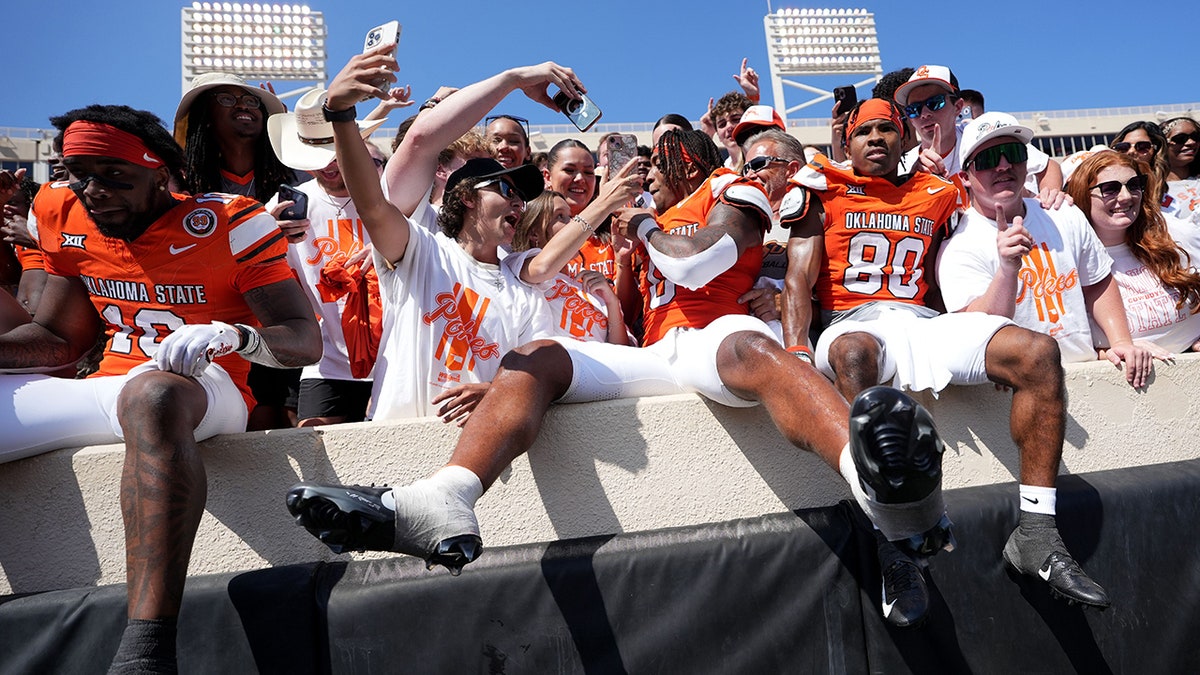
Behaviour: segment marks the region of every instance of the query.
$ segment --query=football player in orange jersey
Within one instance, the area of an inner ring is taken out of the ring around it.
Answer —
[[[933,283],[935,254],[962,198],[958,185],[927,173],[900,174],[898,169],[903,128],[897,106],[882,99],[868,99],[853,110],[847,122],[846,145],[849,164],[835,164],[820,155],[796,177],[821,196],[801,219],[793,221],[784,316],[785,342],[807,344],[813,290],[821,301],[824,329],[817,346],[817,364],[848,398],[892,378],[902,388],[939,390],[950,383],[977,384],[990,381],[1013,389],[1012,434],[1021,454],[1022,520],[1009,543],[1027,549],[1047,566],[1041,574],[1057,595],[1102,609],[1110,603],[1103,589],[1085,574],[1067,552],[1052,521],[1034,523],[1025,517],[1026,499],[1035,504],[1051,499],[1061,456],[1065,424],[1065,390],[1057,343],[1052,338],[1018,327],[1010,320],[977,312],[943,314],[927,305],[940,305]],[[927,585],[922,572],[927,555],[890,545],[890,532],[876,537],[884,583],[882,602],[884,616],[893,624],[905,626],[921,623],[928,609]]]
[[[482,547],[473,505],[507,465],[534,442],[544,414],[553,402],[574,402],[694,391],[729,407],[764,405],[784,437],[796,446],[813,451],[833,467],[845,470],[851,450],[850,407],[810,363],[785,351],[767,325],[749,314],[738,299],[753,286],[761,263],[763,234],[771,223],[772,198],[783,200],[788,172],[800,168],[803,149],[796,141],[788,145],[769,139],[751,147],[750,159],[766,153],[783,173],[769,175],[762,163],[751,163],[753,176],[742,176],[722,167],[715,145],[702,131],[666,131],[656,144],[650,176],[658,217],[637,209],[622,211],[615,224],[622,236],[638,237],[647,250],[648,265],[643,274],[648,348],[561,339],[536,341],[507,353],[489,391],[467,422],[449,464],[428,478],[397,489],[301,483],[288,492],[288,506],[300,524],[336,551],[389,550],[414,555],[457,571],[477,557]],[[912,436],[927,446],[940,443],[912,400],[897,392],[886,400],[858,401],[860,417],[853,436],[859,445],[875,443],[878,431],[886,426],[908,438],[915,416],[919,433]],[[887,519],[901,509],[875,508],[872,515]],[[908,417],[897,421],[893,410],[899,410]]]
[[[129,622],[110,672],[175,671],[175,630],[192,544],[206,501],[206,477],[196,443],[213,435],[244,430],[248,402],[245,377],[249,361],[294,367],[313,362],[320,357],[321,340],[312,312],[285,262],[282,235],[258,202],[229,195],[207,194],[189,198],[169,191],[168,182],[182,164],[182,153],[155,115],[121,106],[91,106],[51,119],[64,133],[63,163],[72,182],[48,184],[38,198],[46,206],[38,225],[49,278],[37,314],[0,336],[0,371],[15,373],[70,364],[93,345],[98,313],[108,325],[110,338],[98,376],[79,381],[18,374],[0,375],[0,457],[9,460],[60,447],[125,441],[126,459],[120,485],[126,540]]]

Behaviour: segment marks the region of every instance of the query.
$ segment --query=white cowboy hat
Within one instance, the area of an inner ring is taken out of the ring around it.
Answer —
[[[332,123],[325,120],[322,110],[326,93],[325,89],[313,89],[296,101],[295,112],[274,114],[268,119],[267,130],[274,152],[283,164],[291,168],[304,171],[315,171],[328,166],[335,158]],[[379,119],[368,121],[356,121],[361,134],[365,139],[386,120]]]
[[[233,86],[238,87],[259,98],[266,115],[286,112],[286,106],[270,91],[250,85],[241,77],[233,74],[220,72],[209,72],[197,76],[192,82],[191,88],[184,94],[177,108],[174,123],[174,135],[182,147],[186,137],[187,121],[191,108],[197,97],[209,90],[224,86]]]

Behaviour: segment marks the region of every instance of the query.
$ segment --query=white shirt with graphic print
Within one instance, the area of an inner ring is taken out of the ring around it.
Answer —
[[[1102,281],[1111,271],[1112,261],[1081,211],[1073,206],[1047,212],[1035,199],[1025,199],[1026,215],[1023,223],[1034,241],[1034,249],[1024,257],[1019,274],[1014,322],[1023,327],[1053,336],[1059,342],[1063,363],[1097,359],[1082,288]],[[997,224],[971,207],[961,218],[952,236],[943,243],[938,262],[938,280],[947,311],[959,311],[984,293],[999,269],[999,257],[996,244]]]
[[[310,180],[295,188],[308,196],[308,211],[309,227],[304,241],[288,244],[287,263],[298,275],[303,290],[318,318],[323,344],[323,353],[320,362],[302,368],[301,379],[355,380],[350,371],[349,358],[341,322],[346,300],[345,296],[334,302],[323,302],[317,289],[322,268],[336,256],[350,257],[369,243],[369,238],[352,202],[348,197],[339,198],[328,195],[315,180]],[[274,207],[278,199],[278,194],[267,205],[268,212]],[[370,381],[369,377],[358,381]]]
[[[1176,307],[1179,297],[1178,291],[1165,288],[1159,278],[1136,258],[1128,245],[1123,243],[1106,249],[1113,259],[1113,277],[1119,286],[1132,338],[1148,340],[1174,353],[1180,353],[1188,349],[1200,336],[1200,313],[1193,314],[1188,306]],[[1190,257],[1190,263],[1185,259],[1181,261],[1190,268],[1200,267],[1200,229],[1189,221],[1168,217],[1167,224],[1173,239]],[[1099,347],[1107,347],[1107,342],[1093,321],[1092,327]]]
[[[603,342],[607,340],[608,328],[607,308],[600,300],[587,293],[577,279],[560,272],[553,279],[531,286],[543,295],[549,305],[553,330],[557,336],[574,338],[579,340]],[[538,253],[540,249],[536,248],[512,253],[502,261],[502,265],[511,266],[513,274],[518,274],[525,261]]]
[[[383,327],[369,417],[376,420],[419,417],[437,415],[431,399],[458,384],[491,382],[505,353],[532,340],[553,335],[549,308],[541,295],[520,281],[507,266],[482,263],[469,256],[456,241],[408,220],[410,238],[404,257],[392,268],[377,251],[375,257],[383,303]]]

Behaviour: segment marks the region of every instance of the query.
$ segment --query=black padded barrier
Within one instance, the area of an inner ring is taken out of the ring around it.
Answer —
[[[304,565],[189,579],[180,624],[180,666],[183,673],[1037,673],[1195,673],[1200,657],[1200,557],[1194,524],[1200,521],[1200,460],[1059,478],[1059,526],[1072,552],[1114,599],[1108,612],[1085,611],[1050,598],[1044,586],[1006,572],[999,551],[1017,519],[1015,484],[946,491],[959,549],[932,559],[934,606],[927,624],[914,630],[891,630],[878,615],[878,573],[869,532],[855,524],[860,516],[849,504],[710,525],[487,550],[457,578],[410,558]],[[124,587],[116,586],[0,598],[0,673],[104,673],[124,624]]]

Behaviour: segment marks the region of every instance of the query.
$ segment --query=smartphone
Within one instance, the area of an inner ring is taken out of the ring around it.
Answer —
[[[606,142],[608,147],[608,175],[611,177],[637,155],[637,138],[632,134],[615,134],[607,138]]]
[[[279,201],[293,201],[293,204],[282,211],[279,217],[280,220],[301,220],[307,218],[307,213],[308,199],[306,194],[293,188],[285,184],[281,184],[279,190]]]
[[[838,110],[839,114],[848,112],[854,108],[858,103],[858,99],[856,89],[853,85],[848,86],[836,87],[833,91],[833,99],[838,102]]]
[[[583,92],[576,92],[579,98],[575,99],[570,98],[565,92],[560,91],[553,97],[553,101],[559,109],[576,127],[579,131],[584,132],[591,128],[602,116],[602,111]]]
[[[401,26],[398,21],[393,20],[382,25],[374,27],[367,32],[364,42],[363,52],[365,53],[385,44],[389,44],[393,46],[392,56],[394,53],[394,48],[398,43],[401,30]]]
[[[398,21],[394,20],[370,29],[365,36],[363,50],[364,54],[382,45],[392,45],[390,55],[395,56],[395,48],[399,41],[401,26]],[[388,83],[387,79],[381,78],[370,83],[377,88],[385,87]],[[367,96],[364,101],[372,97]]]

